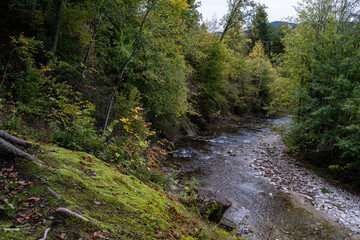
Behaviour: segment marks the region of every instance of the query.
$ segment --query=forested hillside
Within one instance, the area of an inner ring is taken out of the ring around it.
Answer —
[[[22,123],[32,128],[37,127],[54,133],[65,129],[69,130],[73,127],[75,115],[83,128],[90,128],[95,132],[103,134],[111,123],[122,118],[131,118],[131,109],[138,107],[144,108],[144,121],[152,123],[154,128],[169,136],[178,129],[191,127],[191,123],[200,124],[204,121],[233,114],[256,113],[264,114],[264,106],[270,101],[269,84],[276,79],[274,68],[270,65],[260,42],[254,52],[248,56],[259,37],[252,37],[252,46],[248,49],[242,29],[245,19],[250,17],[251,12],[245,14],[245,9],[250,3],[232,0],[231,4],[238,4],[235,9],[230,6],[228,16],[224,16],[224,31],[221,37],[208,31],[206,24],[200,24],[200,18],[195,1],[11,1],[2,1],[1,13],[4,17],[1,32],[1,70],[3,74],[1,88],[3,107],[3,117],[7,119],[3,124]],[[113,135],[119,135],[119,123]]]
[[[257,15],[252,3],[244,1],[229,1],[229,13],[223,19],[223,31],[221,36],[210,31],[208,25],[200,22],[200,16],[195,1],[176,0],[130,1],[7,1],[1,3],[1,12],[4,17],[1,32],[1,91],[2,127],[38,139],[54,142],[69,148],[94,152],[100,152],[100,143],[114,143],[121,148],[129,143],[141,148],[147,148],[147,138],[155,133],[149,130],[150,126],[160,138],[180,136],[192,129],[196,132],[206,129],[206,123],[233,115],[265,115],[272,98],[271,85],[279,78],[270,60],[270,46],[268,41],[265,47],[261,41],[263,36],[268,38],[267,29],[257,34],[256,30],[267,24],[266,13],[261,16],[266,21],[251,27],[253,33],[249,38],[243,32],[244,21]],[[275,54],[281,52],[282,46],[276,46]],[[270,107],[272,115],[278,112]],[[246,43],[251,37],[251,45]]]

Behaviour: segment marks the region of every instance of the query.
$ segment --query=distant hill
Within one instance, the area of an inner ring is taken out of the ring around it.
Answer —
[[[295,28],[297,24],[295,23],[291,23],[283,21],[272,21],[274,22],[270,22],[269,25],[273,25],[277,27],[281,24],[287,24],[294,28]]]

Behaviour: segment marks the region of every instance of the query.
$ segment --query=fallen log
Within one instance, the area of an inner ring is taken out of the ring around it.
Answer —
[[[9,143],[2,138],[0,136],[0,153],[9,154],[15,157],[24,158],[28,160],[32,161],[43,167],[47,167],[46,168],[48,167],[42,163],[37,159],[31,155],[23,151],[10,143]]]
[[[2,138],[7,141],[12,143],[23,147],[28,148],[32,146],[31,144],[21,139],[11,135],[1,130],[0,131],[0,138]]]

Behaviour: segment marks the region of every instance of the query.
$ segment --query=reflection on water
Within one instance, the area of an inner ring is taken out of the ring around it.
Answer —
[[[229,199],[232,203],[249,212],[250,217],[248,221],[255,231],[254,239],[264,240],[269,239],[322,239],[327,240],[332,239],[337,240],[346,239],[341,231],[321,218],[315,216],[292,202],[290,196],[281,192],[261,178],[256,177],[257,173],[249,166],[249,162],[259,156],[256,145],[259,139],[271,131],[271,125],[287,122],[286,118],[276,120],[256,120],[240,126],[234,125],[217,132],[215,137],[209,138],[188,139],[177,143],[177,149],[174,156],[170,161],[181,169],[180,180],[184,182],[194,178],[198,180],[202,188],[210,190]]]

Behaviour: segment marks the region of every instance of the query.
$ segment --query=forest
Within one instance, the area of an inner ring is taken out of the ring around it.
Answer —
[[[104,155],[109,161],[125,162],[135,154],[141,158],[150,145],[151,140],[166,138],[171,140],[192,131],[200,133],[205,130],[208,123],[238,115],[275,116],[284,112],[291,103],[284,98],[273,98],[282,81],[273,63],[284,50],[281,37],[292,28],[285,24],[279,27],[268,26],[267,16],[263,6],[256,7],[253,2],[229,1],[229,12],[223,19],[224,30],[221,35],[212,30],[212,23],[200,23],[200,15],[197,10],[198,4],[193,1],[61,1],[3,1],[1,11],[4,23],[1,27],[1,70],[2,74],[1,89],[1,127],[35,139],[56,143],[64,147]],[[249,31],[243,30],[246,19],[250,21]],[[113,150],[120,156],[115,160]]]
[[[171,151],[174,140],[186,136],[206,134],[208,126],[250,117],[273,118],[288,116],[293,120],[289,127],[281,130],[288,152],[297,159],[323,169],[336,180],[348,188],[359,192],[360,184],[360,11],[358,0],[304,0],[296,6],[297,16],[291,25],[285,22],[269,24],[265,6],[249,0],[228,0],[228,13],[219,21],[203,21],[198,9],[201,3],[194,0],[2,0],[0,6],[0,129],[17,136],[46,145],[52,144],[75,151],[86,152],[143,179],[166,185],[167,180],[159,166]]]

